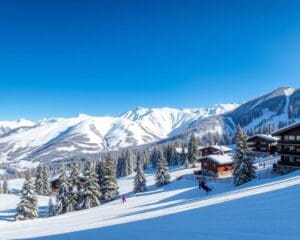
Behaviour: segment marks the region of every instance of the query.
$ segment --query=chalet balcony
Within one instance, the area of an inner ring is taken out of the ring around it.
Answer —
[[[300,162],[296,161],[297,162],[292,162],[284,161],[280,160],[279,162],[278,160],[278,165],[286,166],[297,167],[295,168],[300,168]]]
[[[280,150],[277,152],[281,155],[287,155],[300,156],[300,152],[295,150],[290,150],[282,149],[284,150]]]
[[[295,140],[294,141],[288,140],[279,140],[278,143],[278,145],[290,145],[288,144],[295,145],[300,145],[300,141],[298,140],[299,141]]]

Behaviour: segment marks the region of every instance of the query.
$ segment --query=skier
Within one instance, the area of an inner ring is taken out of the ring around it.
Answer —
[[[199,181],[199,189],[203,189],[203,190],[207,192],[205,193],[208,193],[213,190],[205,184],[207,183],[203,180],[201,178]]]
[[[125,203],[126,202],[126,198],[125,194],[123,194],[121,195],[122,203]]]

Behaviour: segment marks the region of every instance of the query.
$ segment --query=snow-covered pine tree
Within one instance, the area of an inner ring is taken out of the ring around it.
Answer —
[[[103,160],[99,160],[99,162],[98,160],[96,164],[95,171],[97,176],[99,187],[100,185],[100,190],[102,194],[102,199],[100,200],[103,200],[104,192],[105,176],[105,161]]]
[[[50,196],[48,203],[48,208],[47,217],[51,217],[55,215],[55,207],[53,203],[52,199]]]
[[[137,161],[136,171],[136,175],[134,181],[134,187],[133,192],[135,193],[142,192],[146,191],[146,179],[144,174],[143,161],[141,157],[139,157]]]
[[[134,155],[133,155],[132,151],[128,149],[126,152],[125,157],[125,174],[126,174],[125,176],[131,175],[133,173],[135,165],[134,161],[135,161]]]
[[[256,177],[256,176],[253,164],[253,159],[251,156],[251,152],[249,148],[248,149],[247,138],[248,138],[246,134],[245,134],[240,126],[237,127],[236,138],[236,152],[234,158],[234,172],[233,170],[234,184],[237,186],[245,183],[251,180]]]
[[[6,179],[4,179],[2,188],[2,192],[5,194],[8,194],[9,192],[8,183]]]
[[[56,197],[56,214],[58,215],[66,213],[68,209],[68,180],[66,171],[64,165],[61,165],[60,169],[59,170],[58,189],[58,191]]]
[[[39,164],[37,168],[37,170],[35,178],[35,189],[36,193],[42,195],[43,193],[43,168],[41,164]]]
[[[156,168],[157,163],[158,159],[159,151],[157,148],[154,148],[150,157],[150,161],[152,165],[153,168]]]
[[[141,163],[144,171],[145,170],[146,170],[148,166],[149,162],[149,159],[147,154],[145,150],[141,155],[140,157],[141,159]]]
[[[188,158],[190,165],[191,163],[193,168],[196,167],[195,163],[197,159],[197,148],[196,139],[194,134],[192,134],[188,145]]]
[[[109,154],[105,162],[104,175],[102,184],[100,186],[101,190],[103,194],[103,198],[105,201],[109,201],[114,199],[117,196],[118,192],[118,186],[116,178],[115,168],[113,160],[111,156]]]
[[[158,158],[157,166],[156,179],[156,184],[157,186],[161,186],[169,183],[170,181],[170,176],[167,163],[163,155],[162,151],[159,151]]]
[[[43,185],[42,190],[43,195],[48,195],[50,191],[49,173],[49,170],[47,166],[45,165],[43,165],[42,172],[42,181]]]
[[[3,192],[2,186],[2,182],[0,180],[0,194],[4,193]]]
[[[82,202],[82,192],[79,190],[81,190],[79,174],[79,166],[75,163],[73,163],[71,167],[71,170],[70,175],[68,179],[68,212],[80,209],[80,206]]]
[[[180,164],[185,164],[185,163],[187,159],[187,155],[185,151],[185,145],[182,143],[181,151],[180,156]]]
[[[100,186],[99,186],[97,177],[94,169],[91,163],[88,161],[86,164],[84,174],[84,178],[85,178],[83,186],[83,195],[82,208],[86,209],[97,206],[100,204],[101,195]]]
[[[16,220],[22,220],[33,219],[39,217],[39,210],[37,202],[37,199],[34,194],[34,188],[31,181],[31,176],[29,172],[29,171],[26,172],[25,181],[22,190],[21,202],[18,204],[17,211]]]

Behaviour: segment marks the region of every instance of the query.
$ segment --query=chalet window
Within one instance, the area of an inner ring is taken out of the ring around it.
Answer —
[[[289,141],[295,141],[295,136],[291,135],[289,137]]]
[[[291,151],[295,151],[295,146],[289,146],[289,150]]]
[[[289,136],[287,135],[285,135],[284,138],[284,140],[289,140]]]
[[[300,158],[298,156],[295,160],[297,160],[295,161],[299,163],[300,162]]]
[[[295,158],[293,157],[289,157],[289,162],[294,163],[295,162]]]
[[[300,148],[299,145],[296,149],[296,152],[300,153]]]
[[[300,135],[296,136],[296,140],[299,141],[300,141],[300,136],[298,136]]]

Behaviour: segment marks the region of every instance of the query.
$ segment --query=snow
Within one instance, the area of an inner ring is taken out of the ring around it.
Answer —
[[[292,129],[296,127],[299,127],[300,126],[300,122],[295,122],[297,123],[293,123],[282,128],[277,130],[278,131],[273,132],[272,135],[278,135],[288,130]]]
[[[43,119],[36,124],[27,120],[23,120],[16,122],[5,122],[5,125],[12,127],[27,126],[31,128],[25,128],[20,131],[14,131],[0,137],[0,162],[15,162],[29,159],[33,161],[39,160],[45,155],[49,156],[49,149],[52,151],[50,155],[54,160],[58,157],[52,152],[58,152],[66,158],[75,157],[70,154],[83,153],[95,154],[104,151],[109,151],[132,146],[136,146],[154,142],[172,136],[182,130],[187,128],[193,121],[215,114],[223,113],[231,110],[235,108],[238,104],[224,104],[205,109],[193,109],[157,108],[148,109],[146,108],[138,108],[128,112],[118,117],[112,117],[106,116],[100,117],[83,114],[70,118],[55,118]]]
[[[222,155],[212,154],[213,155],[208,155],[207,158],[220,165],[228,164],[232,164],[233,163],[233,159],[232,156],[226,154]]]
[[[207,146],[203,146],[199,147],[199,151],[200,150],[210,147],[220,151],[227,151],[225,152],[230,151],[231,151],[233,150],[229,147],[222,145],[211,145]]]
[[[276,137],[271,136],[273,135],[265,134],[256,134],[252,136],[247,139],[249,140],[255,137],[256,137],[264,139],[268,141],[276,141],[279,139]]]
[[[171,175],[174,182],[161,188],[155,188],[154,183],[154,175],[152,171],[146,173],[148,189],[146,193],[132,194],[132,186],[133,176],[129,176],[119,180],[120,193],[127,193],[127,202],[123,205],[119,199],[95,208],[70,213],[50,218],[41,218],[34,220],[11,222],[15,207],[19,200],[19,196],[13,195],[0,195],[0,226],[1,232],[0,239],[102,239],[118,240],[123,239],[162,239],[166,238],[178,240],[187,239],[206,239],[211,240],[230,239],[234,240],[247,239],[293,240],[299,239],[300,230],[298,226],[300,219],[298,212],[300,206],[299,197],[300,171],[288,175],[260,180],[256,179],[240,187],[233,187],[231,183],[207,183],[214,188],[212,194],[207,195],[198,189],[197,182],[188,177],[175,181],[179,176],[190,174],[193,169],[172,169]],[[47,204],[48,198],[39,197],[39,204],[42,210]]]

